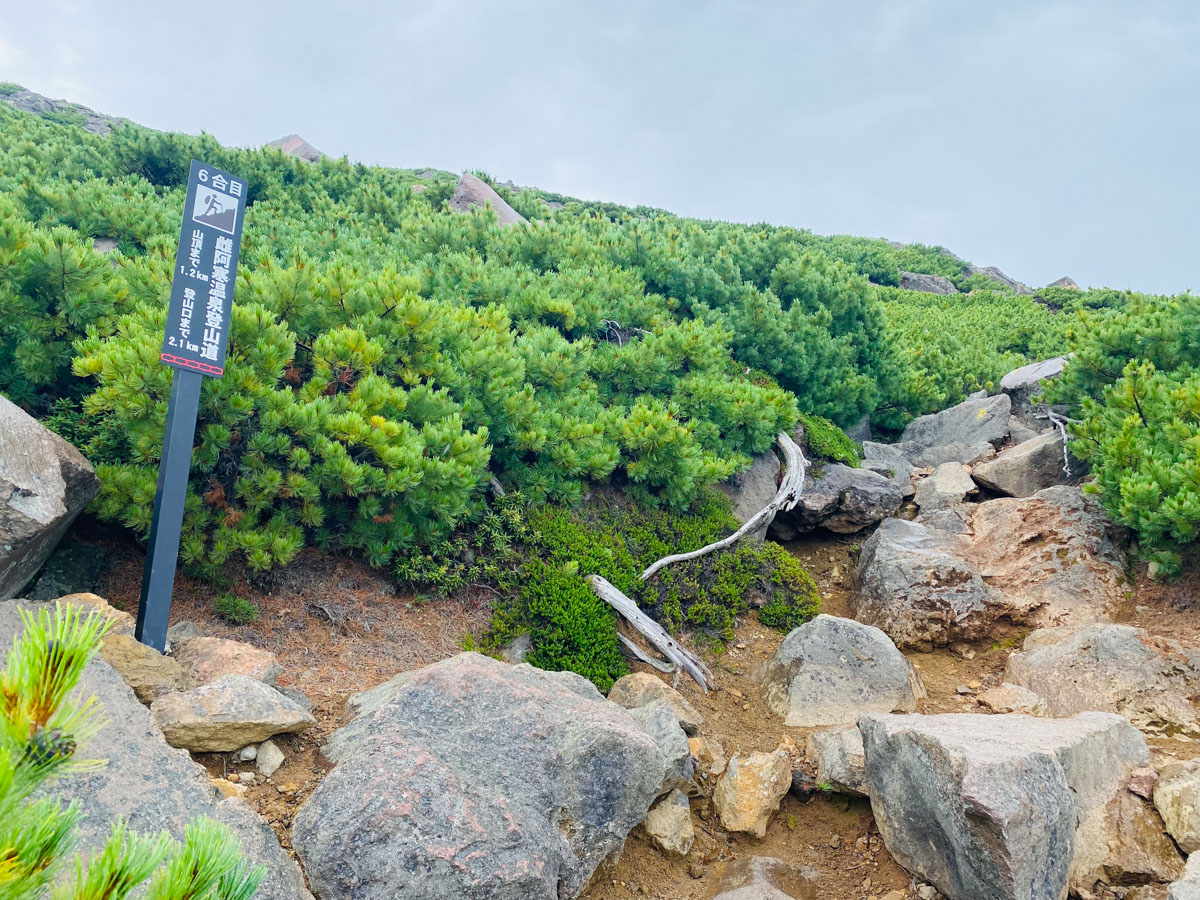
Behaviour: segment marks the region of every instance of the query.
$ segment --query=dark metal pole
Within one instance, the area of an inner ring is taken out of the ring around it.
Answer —
[[[200,394],[203,377],[199,372],[176,369],[173,377],[160,464],[135,634],[139,641],[161,652],[165,650],[169,614],[178,553]]]

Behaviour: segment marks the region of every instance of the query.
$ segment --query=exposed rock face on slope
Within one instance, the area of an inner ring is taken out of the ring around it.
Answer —
[[[461,178],[449,202],[450,208],[457,212],[464,213],[475,207],[490,205],[495,210],[498,224],[503,226],[523,223],[527,220],[517,212],[488,184],[470,173],[464,173]]]
[[[0,395],[0,599],[14,598],[39,571],[76,517],[99,490],[99,481],[89,463],[76,448],[46,428],[6,398]]]
[[[968,277],[975,275],[983,275],[993,282],[1002,287],[1006,287],[1019,295],[1032,295],[1033,291],[1029,287],[1007,275],[997,267],[993,266],[981,267],[969,264],[964,270],[964,275]]]
[[[916,701],[926,693],[913,668],[888,637],[877,628],[848,619],[821,614],[790,633],[768,663],[764,673],[764,683],[768,705],[779,715],[785,716],[785,725],[807,727],[852,723],[862,714],[870,712],[910,712],[916,709]]]
[[[1059,287],[1079,290],[1080,286],[1069,276],[1064,276],[1054,281],[1049,283],[1047,287],[1055,288]]]
[[[268,146],[310,162],[317,162],[326,154],[314,147],[297,134],[291,134],[269,142]]]
[[[903,867],[931,882],[951,900],[1061,900],[1069,886],[1091,890],[1097,877],[1106,877],[1106,865],[1119,866],[1127,849],[1107,808],[1120,797],[1131,772],[1150,760],[1144,739],[1126,720],[1112,714],[1086,713],[1071,719],[1049,719],[1015,715],[865,716],[858,722],[864,741],[868,786],[876,821],[889,852]],[[1160,844],[1159,869],[1179,873],[1183,860],[1170,858]]]
[[[957,289],[951,280],[942,276],[900,271],[901,288],[905,290],[944,295],[958,293]]]
[[[1044,626],[1109,621],[1123,599],[1124,556],[1109,536],[1110,523],[1093,499],[1073,487],[1057,486],[1023,499],[1004,498],[924,515],[913,521],[889,519],[864,543],[849,604],[855,619],[881,628],[900,647],[927,647],[987,638],[997,621]]]
[[[1200,737],[1200,722],[1189,700],[1200,688],[1200,672],[1194,664],[1194,653],[1167,639],[1155,639],[1142,629],[1116,623],[1039,629],[1026,637],[1022,651],[1009,657],[1006,680],[1042,696],[1053,716],[1067,716],[1090,709],[1120,714],[1145,733],[1182,733]]]
[[[61,99],[56,100],[26,89],[22,89],[7,95],[0,94],[0,101],[9,105],[16,109],[42,116],[55,113],[75,114],[83,118],[82,127],[89,132],[101,135],[109,134],[113,127],[120,125],[123,120],[98,113],[87,107]]]
[[[598,863],[621,847],[629,831],[642,822],[660,791],[667,762],[655,742],[626,711],[604,699],[590,682],[575,674],[545,672],[526,665],[512,666],[467,652],[415,672],[372,703],[372,708],[333,736],[325,752],[337,764],[296,814],[292,837],[314,890],[323,897],[404,900],[444,897],[568,900],[579,895]]]
[[[98,697],[107,725],[81,749],[83,757],[106,759],[109,765],[99,771],[60,778],[52,783],[51,792],[78,801],[82,815],[75,832],[81,850],[87,853],[98,851],[107,840],[113,822],[124,817],[133,831],[153,834],[165,829],[177,840],[182,840],[186,824],[203,815],[229,826],[240,841],[245,859],[267,866],[269,875],[255,896],[259,900],[311,900],[296,864],[280,847],[271,829],[238,798],[222,798],[202,767],[192,761],[187,752],[171,748],[124,680],[99,656],[87,666],[81,684],[81,693]],[[22,626],[17,612],[20,601],[0,602],[0,646],[9,647]]]

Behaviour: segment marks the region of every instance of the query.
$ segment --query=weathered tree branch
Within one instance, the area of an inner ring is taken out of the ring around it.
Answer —
[[[691,552],[667,556],[648,567],[641,575],[641,580],[647,580],[666,565],[697,558],[731,545],[748,533],[768,526],[780,510],[791,510],[800,501],[807,463],[801,450],[787,433],[782,432],[777,435],[777,442],[784,457],[785,471],[776,495],[767,506],[728,537]],[[588,578],[594,592],[620,614],[660,652],[674,664],[677,677],[680,670],[685,671],[707,692],[712,673],[700,659],[683,647],[656,622],[638,608],[637,604],[601,576],[592,575]],[[651,659],[625,636],[618,633],[620,641],[636,658],[662,671],[670,671],[669,667]]]
[[[695,559],[731,545],[747,534],[768,526],[780,510],[791,510],[799,501],[802,492],[807,462],[802,452],[788,434],[781,432],[777,435],[777,442],[784,456],[785,471],[777,493],[770,503],[733,533],[725,538],[694,551],[670,555],[651,564],[641,575],[642,581],[647,580],[667,565]]]
[[[707,692],[709,681],[713,675],[706,665],[667,633],[659,624],[638,608],[635,602],[601,576],[592,574],[588,578],[594,592],[621,615],[670,661],[689,675]]]

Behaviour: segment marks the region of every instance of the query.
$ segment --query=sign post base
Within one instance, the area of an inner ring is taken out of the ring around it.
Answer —
[[[166,638],[188,480],[203,374],[176,368],[173,378],[146,559],[135,634],[137,640],[161,652],[165,652]]]

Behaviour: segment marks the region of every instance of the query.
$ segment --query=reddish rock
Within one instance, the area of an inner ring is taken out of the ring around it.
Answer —
[[[245,675],[273,686],[283,669],[273,653],[238,641],[212,637],[194,637],[181,642],[171,653],[197,685],[208,684],[228,675]]]

